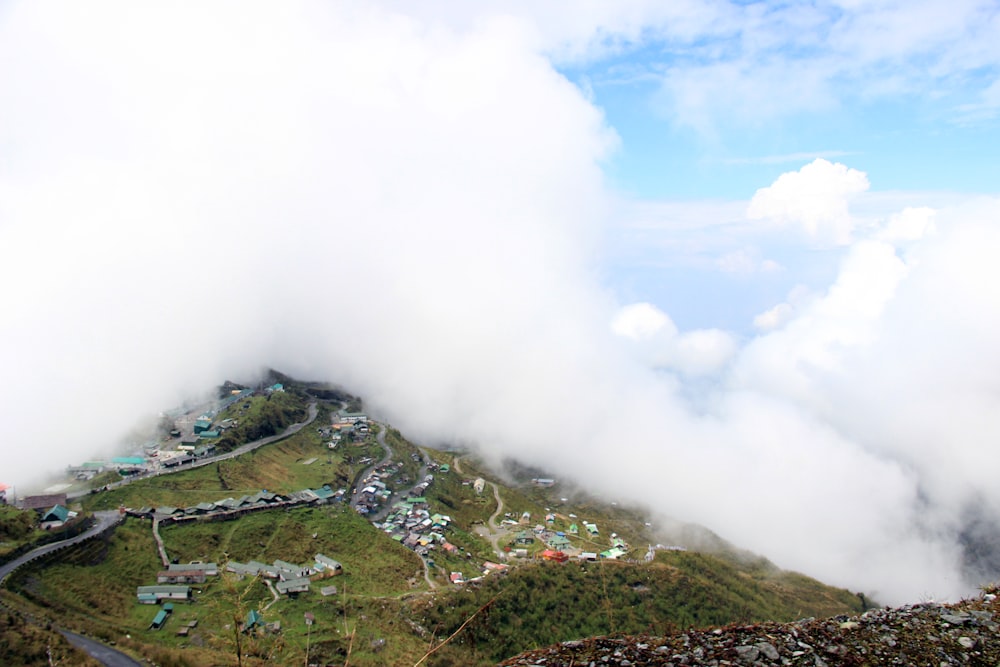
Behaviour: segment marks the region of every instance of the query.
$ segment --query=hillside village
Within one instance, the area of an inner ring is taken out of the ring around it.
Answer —
[[[653,566],[660,553],[684,553],[686,547],[641,541],[639,547],[629,543],[651,532],[649,522],[637,521],[630,512],[599,509],[589,500],[571,501],[562,494],[579,494],[556,479],[535,473],[516,487],[504,487],[483,470],[464,471],[472,462],[464,457],[413,446],[397,432],[343,400],[320,408],[301,393],[288,394],[282,382],[254,390],[235,386],[219,405],[189,409],[170,418],[169,429],[140,455],[70,467],[71,485],[60,491],[16,498],[9,490],[5,498],[34,513],[34,529],[55,539],[86,530],[90,508],[115,509],[120,526],[97,536],[113,544],[120,534],[152,546],[142,548],[144,565],[129,576],[130,590],[118,589],[133,627],[155,645],[198,647],[220,630],[208,610],[222,603],[231,580],[242,583],[255,601],[240,615],[237,627],[249,642],[302,641],[303,628],[289,614],[306,608],[319,625],[322,609],[343,608],[345,593],[368,585],[406,601],[408,595],[456,595],[495,585],[519,566],[542,575],[540,568],[620,562],[626,567]],[[225,433],[240,434],[275,403],[299,419],[253,441],[223,442]],[[287,482],[249,489],[261,465],[282,478],[322,482],[291,488]],[[343,650],[342,635],[328,621],[319,634],[320,652]],[[199,545],[246,532],[259,535],[256,542],[237,540],[227,549]],[[352,534],[350,539],[333,538],[338,526],[361,531],[352,514],[373,532]],[[375,637],[366,664],[382,664],[376,656],[386,640]],[[402,644],[424,641],[423,621],[411,621],[415,635]],[[196,491],[218,485],[242,490],[232,494]],[[138,498],[169,498],[175,502],[132,503]],[[286,526],[289,538],[275,539],[280,525]],[[421,566],[414,573],[411,558]]]

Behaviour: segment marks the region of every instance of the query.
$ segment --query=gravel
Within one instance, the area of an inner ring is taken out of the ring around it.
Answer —
[[[929,602],[896,608],[872,609],[857,617],[840,616],[827,619],[806,619],[791,623],[768,623],[689,631],[668,637],[600,637],[565,642],[551,647],[530,651],[502,662],[502,667],[588,667],[654,665],[658,667],[705,666],[753,666],[806,665],[810,667],[834,667],[842,665],[928,665],[932,667],[947,667],[951,665],[1000,665],[1000,602],[995,587],[974,598],[950,605]]]

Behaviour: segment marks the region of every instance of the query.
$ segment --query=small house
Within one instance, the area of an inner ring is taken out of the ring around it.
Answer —
[[[156,586],[141,586],[137,587],[137,597],[140,603],[155,603],[165,600],[182,600],[187,601],[191,599],[191,590],[190,586],[182,585],[158,585]]]
[[[322,554],[316,554],[314,559],[317,567],[314,568],[323,572],[328,572],[334,574],[341,574],[343,571],[342,564]]]
[[[247,616],[246,622],[244,623],[243,632],[248,632],[264,624],[262,614],[256,610],[250,610]]]
[[[166,610],[162,609],[158,611],[158,612],[151,623],[148,629],[158,630],[162,628],[165,623],[167,619],[168,614]]]
[[[204,570],[169,570],[159,572],[157,576],[157,582],[161,584],[197,584],[205,583],[206,579],[206,574]]]
[[[58,524],[60,525],[69,519],[71,514],[67,507],[57,504],[45,512],[41,518],[41,522],[45,528],[45,524]]]
[[[570,546],[570,541],[565,536],[561,536],[556,534],[547,541],[548,546],[556,550],[561,550]]]
[[[296,594],[309,591],[311,582],[308,578],[303,577],[279,581],[275,586],[279,594]]]
[[[515,540],[515,544],[520,545],[532,545],[535,541],[535,537],[529,532],[524,530],[516,535]]]

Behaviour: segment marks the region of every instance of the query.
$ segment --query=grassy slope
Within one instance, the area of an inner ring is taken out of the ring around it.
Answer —
[[[282,634],[248,640],[279,663],[304,660],[307,633],[302,614],[312,612],[318,623],[308,631],[311,659],[342,663],[349,653],[351,665],[411,664],[496,595],[500,597],[456,639],[429,660],[428,664],[487,664],[530,647],[593,634],[637,632],[761,619],[786,619],[849,612],[859,603],[850,593],[829,588],[800,575],[779,572],[762,559],[750,561],[692,553],[659,552],[653,565],[600,564],[524,565],[503,578],[487,579],[480,588],[427,594],[418,557],[385,536],[346,506],[255,513],[237,521],[164,527],[161,532],[170,556],[183,560],[285,560],[304,563],[320,552],[344,562],[346,574],[329,581],[338,587],[338,595],[324,598],[315,590],[297,600],[282,599],[264,614],[267,621],[281,621]],[[232,616],[271,602],[271,594],[261,582],[218,580],[198,588],[194,605],[180,605],[163,632],[145,630],[156,609],[135,603],[135,586],[153,583],[160,567],[148,523],[129,519],[106,544],[98,541],[75,551],[71,560],[42,570],[21,570],[15,581],[32,599],[45,600],[53,611],[124,644],[130,643],[162,665],[226,664],[233,651]],[[342,487],[362,468],[350,461],[382,454],[369,442],[329,451],[313,428],[294,437],[227,463],[148,480],[87,498],[88,507],[187,505],[260,490],[287,491],[330,482]],[[570,536],[576,547],[597,551],[606,549],[610,532],[617,532],[642,551],[652,538],[638,509],[602,505],[584,494],[560,485],[550,490],[519,484],[499,489],[508,512],[532,512],[532,525],[543,522],[546,508],[556,514],[552,529],[567,530],[570,522],[597,521],[601,536]],[[456,557],[434,552],[439,582],[453,569],[475,576],[483,560],[494,558],[487,542],[473,533],[476,522],[486,520],[496,508],[491,488],[480,497],[464,482],[479,476],[497,480],[463,457],[463,472],[438,473],[427,494],[433,511],[451,515],[455,524],[446,536],[464,552]],[[406,474],[413,478],[417,467],[408,456],[416,449],[391,430],[387,435]],[[175,637],[175,629],[191,620],[199,620],[199,629],[188,639]],[[430,451],[436,461],[454,463],[452,454]],[[315,457],[318,461],[306,467],[300,462]],[[246,587],[242,600],[234,591]]]
[[[100,663],[73,647],[59,634],[49,627],[36,625],[26,621],[19,616],[0,610],[0,665],[19,665],[29,667],[58,664],[70,664],[82,667],[99,667]]]
[[[32,510],[21,510],[9,505],[0,505],[0,558],[23,545],[29,543],[44,535],[44,533],[36,528],[37,514]]]
[[[830,589],[809,580],[807,595],[801,582],[768,575],[753,576],[716,557],[704,554],[661,552],[652,566],[634,566],[615,562],[552,564],[544,563],[517,568],[502,578],[487,579],[481,587],[443,595],[423,604],[423,624],[446,637],[479,608],[495,598],[488,610],[476,617],[456,641],[455,651],[471,651],[482,664],[490,664],[533,647],[589,636],[640,633],[665,634],[675,629],[767,620],[784,620],[861,610],[858,599],[847,592]]]
[[[182,507],[254,493],[262,489],[282,493],[329,484],[334,488],[347,486],[356,469],[348,460],[349,456],[359,459],[371,450],[370,442],[339,446],[335,452],[328,449],[315,429],[310,427],[287,439],[233,459],[195,469],[137,481],[118,489],[85,497],[82,503],[87,510],[110,509],[123,505],[133,507],[168,505]],[[315,458],[311,465],[302,464]]]

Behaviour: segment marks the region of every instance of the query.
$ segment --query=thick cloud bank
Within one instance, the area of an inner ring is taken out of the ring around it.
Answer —
[[[736,543],[801,571],[891,600],[966,593],[988,566],[1000,504],[996,338],[1000,325],[998,201],[986,200],[947,210],[912,209],[862,224],[850,216],[849,200],[869,187],[866,174],[822,161],[782,177],[753,197],[746,223],[769,231],[792,223],[845,248],[838,276],[825,292],[796,292],[757,319],[762,333],[748,341],[719,330],[681,331],[653,304],[620,304],[600,262],[611,206],[601,167],[617,141],[598,108],[553,68],[532,22],[508,17],[478,19],[458,28],[366,5],[294,5],[276,13],[247,4],[199,6],[198,20],[165,9],[25,4],[6,7],[0,32],[0,331],[2,476],[18,484],[112,446],[138,415],[153,413],[225,378],[247,377],[265,364],[302,377],[338,380],[414,438],[470,444],[491,456],[516,456],[616,497],[641,500],[665,514],[706,525]]]

